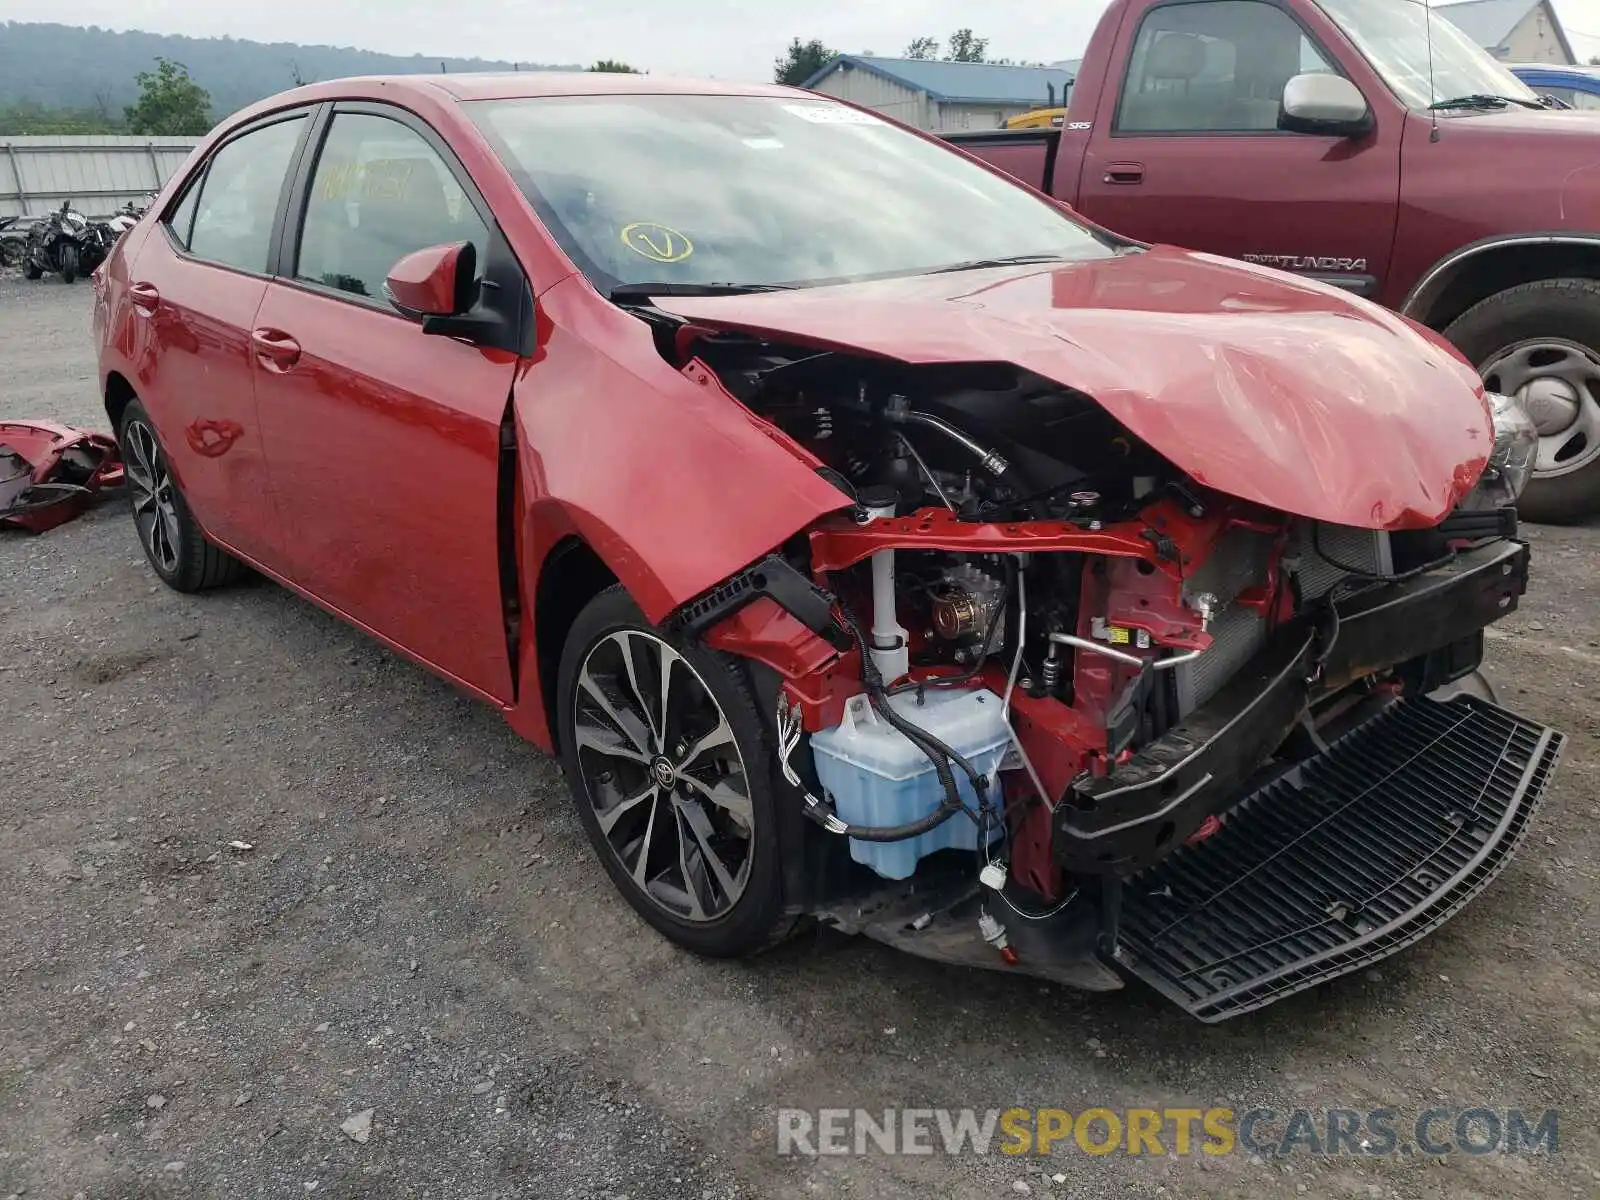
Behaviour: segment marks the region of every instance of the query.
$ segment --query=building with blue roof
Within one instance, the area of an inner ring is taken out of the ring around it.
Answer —
[[[834,59],[804,83],[804,87],[859,104],[921,129],[937,131],[975,130],[1001,127],[1008,118],[1034,109],[1064,105],[1075,73],[1060,66],[1042,67],[846,55]]]

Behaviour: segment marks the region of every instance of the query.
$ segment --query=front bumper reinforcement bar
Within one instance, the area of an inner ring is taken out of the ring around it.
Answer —
[[[1127,878],[1159,862],[1212,816],[1222,814],[1239,801],[1247,784],[1300,721],[1311,700],[1359,678],[1460,642],[1513,610],[1526,587],[1529,550],[1522,542],[1498,542],[1464,553],[1445,567],[1402,583],[1373,588],[1340,602],[1335,633],[1300,619],[1286,624],[1214,698],[1105,777],[1084,777],[1074,783],[1055,809],[1051,847],[1056,861],[1070,873]]]

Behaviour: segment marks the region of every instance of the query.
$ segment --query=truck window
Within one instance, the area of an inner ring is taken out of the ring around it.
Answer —
[[[1532,89],[1541,95],[1550,95],[1564,102],[1573,108],[1583,110],[1600,110],[1600,94],[1580,91],[1570,87],[1536,85]]]
[[[1120,134],[1275,132],[1285,84],[1297,74],[1335,72],[1328,59],[1291,16],[1262,0],[1213,0],[1156,7],[1145,15],[1134,44],[1114,127]]]

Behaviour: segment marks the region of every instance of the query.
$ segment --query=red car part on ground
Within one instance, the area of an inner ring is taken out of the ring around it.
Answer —
[[[123,468],[116,442],[107,435],[83,431],[48,422],[0,421],[0,523],[39,534],[76,517],[105,488],[119,486],[123,480]]]

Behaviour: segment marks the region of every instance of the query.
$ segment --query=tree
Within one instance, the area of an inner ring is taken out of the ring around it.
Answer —
[[[775,80],[779,83],[798,87],[838,56],[838,52],[825,46],[821,40],[815,39],[804,43],[796,36],[784,55],[775,60]]]
[[[140,91],[137,101],[125,110],[129,132],[138,134],[198,136],[205,133],[212,127],[209,93],[191,79],[184,64],[158,56],[156,71],[140,71],[135,78]]]
[[[975,37],[971,28],[964,28],[950,35],[948,52],[944,57],[945,61],[981,63],[987,61],[986,56],[988,39]]]
[[[940,45],[939,40],[931,37],[918,37],[908,44],[904,54],[905,59],[930,60],[937,57]]]
[[[36,103],[24,102],[0,103],[0,136],[24,135],[105,134],[118,132],[117,123],[108,114],[92,109],[51,108]]]
[[[628,64],[618,60],[602,59],[597,61],[591,66],[586,69],[590,72],[609,73],[627,73],[638,74],[643,73]]]

